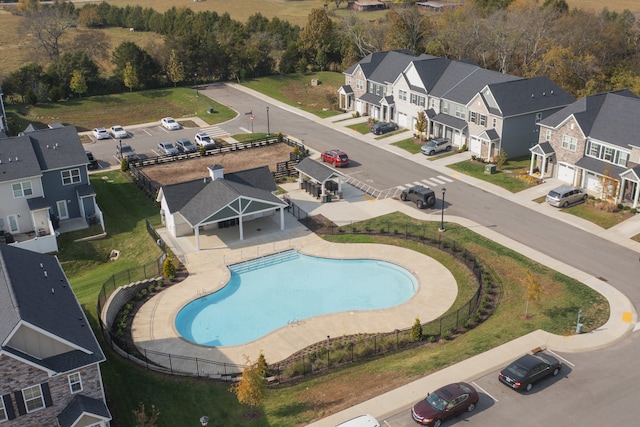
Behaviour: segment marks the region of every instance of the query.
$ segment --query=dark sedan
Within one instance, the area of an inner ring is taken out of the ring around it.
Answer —
[[[388,132],[394,131],[398,129],[398,125],[394,123],[384,122],[378,122],[371,127],[371,132],[377,135],[381,135]]]
[[[533,388],[534,383],[548,376],[557,376],[562,366],[561,362],[555,358],[543,352],[539,352],[534,354],[527,354],[516,360],[499,372],[499,380],[505,384],[516,390],[522,390],[529,391]]]
[[[431,427],[439,427],[443,421],[464,412],[470,412],[474,410],[479,400],[479,396],[476,390],[470,385],[466,383],[461,382],[447,385],[426,396],[426,398],[418,402],[412,409],[411,413],[414,420],[419,423]]]

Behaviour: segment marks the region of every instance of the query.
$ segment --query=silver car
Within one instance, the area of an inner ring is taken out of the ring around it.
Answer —
[[[443,138],[436,138],[426,143],[426,144],[421,147],[421,151],[423,154],[431,156],[436,154],[436,153],[445,151],[447,152],[452,149],[452,145],[449,139]]]
[[[546,202],[555,207],[566,207],[573,204],[587,200],[588,194],[581,188],[564,185],[566,186],[561,186],[550,191],[546,197]]]

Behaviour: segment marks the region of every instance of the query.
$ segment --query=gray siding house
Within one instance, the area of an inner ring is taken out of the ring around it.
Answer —
[[[95,199],[95,192],[90,184],[87,167],[88,159],[74,126],[59,126],[41,130],[29,129],[17,137],[0,138],[0,233],[11,236],[16,245],[43,253],[57,251],[56,233],[66,230],[85,228],[92,222],[102,224],[104,229],[102,214]]]

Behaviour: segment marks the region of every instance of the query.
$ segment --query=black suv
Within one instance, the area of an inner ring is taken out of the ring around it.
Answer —
[[[401,194],[401,200],[415,202],[417,207],[420,209],[425,209],[425,208],[434,206],[436,199],[434,191],[429,188],[422,186],[414,186],[408,189],[404,189]]]

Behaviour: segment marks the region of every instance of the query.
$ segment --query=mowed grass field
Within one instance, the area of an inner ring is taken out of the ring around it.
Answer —
[[[241,0],[233,2],[222,0],[208,0],[196,2],[189,0],[176,1],[172,0],[110,0],[110,4],[122,7],[129,5],[139,5],[143,7],[151,7],[160,12],[164,12],[172,7],[189,8],[195,12],[210,10],[221,14],[228,13],[232,19],[243,22],[252,15],[259,13],[270,19],[276,17],[302,27],[306,24],[309,13],[314,9],[324,8],[325,0],[298,0],[294,1],[278,0]],[[24,18],[13,15],[8,11],[13,5],[0,4],[0,43],[0,54],[3,59],[0,63],[0,81],[8,74],[29,62],[36,61],[42,56],[35,54],[25,39],[18,35],[18,28]],[[146,49],[152,44],[163,46],[163,40],[152,33],[134,32],[121,28],[110,28],[96,31],[103,31],[109,38],[110,51],[96,58],[103,71],[109,73],[113,67],[110,61],[110,52],[123,41],[131,41]],[[640,15],[640,0],[614,0],[604,3],[600,0],[566,0],[571,8],[578,8],[598,13],[605,7],[612,11],[622,11],[626,9]],[[346,3],[342,4],[340,9],[336,10],[335,3],[327,2],[329,11],[339,17],[347,16],[351,12],[346,9]],[[372,20],[383,18],[387,11],[373,11],[359,14],[363,19]],[[87,29],[77,28],[68,34],[72,37]],[[81,3],[76,7],[82,7]]]

